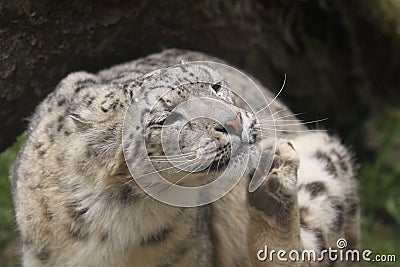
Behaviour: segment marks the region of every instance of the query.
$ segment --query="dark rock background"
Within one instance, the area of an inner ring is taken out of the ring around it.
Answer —
[[[260,79],[272,90],[279,89],[285,72],[288,78],[287,86],[281,98],[296,112],[307,112],[303,119],[329,118],[325,125],[347,139],[360,150],[365,148],[364,124],[370,116],[385,107],[397,105],[400,94],[399,86],[400,54],[400,24],[397,1],[379,1],[347,0],[331,1],[303,0],[299,1],[280,0],[219,1],[90,1],[86,3],[79,1],[58,2],[49,0],[33,1],[14,0],[0,3],[0,151],[8,147],[23,130],[26,125],[26,119],[40,100],[53,90],[58,81],[70,72],[78,70],[96,71],[114,64],[130,60],[170,47],[175,47],[202,51],[222,58],[233,64],[245,69]]]

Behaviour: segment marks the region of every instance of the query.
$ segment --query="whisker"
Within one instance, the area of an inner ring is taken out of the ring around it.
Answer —
[[[139,158],[143,160],[151,158],[149,159],[176,159],[183,158],[187,156],[191,156],[196,154],[197,152],[198,151],[194,151],[192,152],[176,155],[168,155],[150,156],[142,158]]]
[[[180,168],[180,169],[175,172],[175,173],[179,173],[185,171],[183,172],[188,172],[182,168]],[[189,165],[188,168],[192,166],[193,165],[195,165],[193,164],[191,165]]]
[[[260,119],[260,121],[264,121],[277,122],[281,121],[292,122],[297,122],[300,120],[296,119],[288,120],[282,119],[284,120],[276,119],[264,118],[266,119]]]
[[[221,156],[217,163],[217,169],[216,167],[217,172],[218,172],[220,160],[223,158]]]
[[[192,171],[187,174],[183,177],[181,178],[177,181],[168,187],[169,190],[172,186],[172,185],[176,185],[180,182],[182,181],[187,177],[194,172],[196,172],[194,171],[196,170]]]
[[[201,166],[201,165],[197,167],[196,168],[196,169],[192,171],[191,170],[188,174],[181,178],[177,181],[168,187],[168,189],[173,185],[177,185],[178,183],[182,181],[191,174],[197,171]]]
[[[162,155],[156,156],[158,155],[152,156],[150,157],[181,157],[181,156],[193,154],[197,152],[197,150],[194,150],[186,153],[171,155]]]
[[[148,160],[152,162],[163,163],[173,163],[186,162],[190,160],[191,159],[185,159],[187,160],[182,159],[178,160],[177,158],[177,160],[171,159],[150,159]]]
[[[207,181],[208,176],[211,169],[212,164],[210,164],[207,171],[205,180]]]
[[[267,130],[281,132],[326,132],[326,130],[312,130],[314,129],[308,130],[290,130],[276,129],[266,128],[262,128],[263,130]],[[260,131],[259,129],[258,131]]]
[[[255,130],[259,132],[263,135],[267,137],[275,137],[275,135],[267,134],[269,133],[264,132],[260,129],[261,130]]]
[[[260,120],[270,119],[277,120],[290,117],[294,117],[298,115],[302,115],[306,113],[305,112],[297,113],[293,113],[286,115],[280,117],[274,118],[274,114],[275,116],[277,112],[276,112],[273,114],[269,115],[268,117],[259,119]],[[287,110],[286,108],[285,110]]]
[[[182,168],[181,168],[177,171],[175,172],[177,173],[181,173],[179,172],[186,171]],[[191,162],[194,164],[191,165],[187,167],[189,167],[195,164],[193,163],[195,162]],[[200,158],[196,159],[198,160],[202,159]]]
[[[267,137],[276,138],[274,139],[283,140],[287,140],[287,139],[279,137],[278,135],[271,135],[267,133],[261,133]],[[260,130],[259,130],[260,132],[262,131]]]
[[[283,108],[277,111],[270,115],[272,117],[277,114],[287,110],[289,109],[286,107],[284,108]]]
[[[188,156],[196,155],[198,153],[192,153],[192,154],[172,156],[159,156],[155,157],[153,156],[149,156],[148,159],[172,159],[172,160],[176,159],[180,159],[184,158]]]
[[[286,110],[288,110],[288,108],[285,108],[281,109],[277,111],[272,114],[267,116],[266,118],[261,118],[258,120],[262,120],[268,118],[273,118],[273,116],[277,114]]]
[[[183,158],[158,158],[154,159],[152,158],[144,159],[151,162],[161,162],[159,163],[166,162],[164,163],[173,162],[183,162],[187,161],[194,160],[194,158],[192,159],[190,159],[186,157],[181,157]],[[195,156],[194,154],[193,156]]]
[[[289,117],[295,117],[293,116],[302,115],[306,113],[304,112],[299,112],[301,113],[297,113],[289,114],[281,117],[275,118],[277,119],[281,119]]]
[[[298,121],[300,122],[293,124],[281,124],[279,125],[275,124],[276,127],[289,126],[300,125],[304,125],[314,123],[325,121],[328,119],[326,118],[317,120],[305,122]]]

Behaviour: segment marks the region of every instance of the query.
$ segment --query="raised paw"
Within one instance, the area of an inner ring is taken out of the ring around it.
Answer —
[[[275,152],[271,169],[267,177],[266,182],[271,183],[276,183],[271,177],[279,177],[280,183],[282,183],[284,188],[291,190],[295,190],[296,185],[297,181],[297,172],[299,164],[299,159],[295,150],[292,144],[288,141],[278,140],[275,147]]]
[[[252,193],[249,193],[249,204],[257,209],[262,211],[269,216],[278,215],[279,219],[283,219],[291,212],[287,212],[294,207],[296,196],[296,191],[297,173],[299,162],[296,151],[289,142],[279,140],[276,144],[271,168],[266,178],[258,189]]]

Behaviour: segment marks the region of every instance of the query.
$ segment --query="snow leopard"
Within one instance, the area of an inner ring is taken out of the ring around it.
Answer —
[[[346,240],[346,249],[360,249],[359,217],[360,213],[356,174],[352,153],[337,138],[320,129],[309,129],[271,92],[256,79],[251,78],[264,94],[271,116],[266,120],[273,123],[275,135],[263,135],[262,124],[254,112],[239,96],[251,102],[260,103],[260,97],[249,92],[248,83],[233,73],[222,73],[202,62],[208,61],[226,63],[222,60],[199,52],[175,49],[168,49],[130,62],[118,65],[94,74],[82,71],[68,74],[36,109],[30,118],[26,138],[11,169],[10,176],[16,224],[19,232],[21,262],[23,266],[260,266],[358,266],[356,261],[339,261],[324,257],[318,260],[275,257],[269,252],[282,250],[294,254],[313,250],[319,257],[329,248],[338,248],[337,240]],[[148,194],[135,177],[155,174],[142,170],[148,159],[165,172],[168,181],[187,187],[196,187],[215,181],[228,166],[235,171],[228,174],[238,180],[235,186],[218,199],[202,205],[186,207],[163,202]],[[203,97],[218,101],[221,105],[213,106],[212,114],[223,114],[228,107],[233,113],[223,118],[221,123],[200,116],[180,126],[179,137],[180,154],[197,156],[201,149],[210,159],[205,168],[198,171],[181,169],[169,163],[162,146],[162,137],[168,141],[174,134],[171,129],[183,119],[184,115],[173,113],[175,107],[188,100]],[[162,86],[172,88],[166,94],[158,95],[157,88],[144,85],[168,69],[173,69],[173,75],[165,79]],[[254,191],[248,189],[252,179],[258,172],[264,179]],[[134,115],[137,121],[125,120],[132,107],[141,112]],[[136,132],[123,132],[126,124]],[[147,156],[146,160],[138,151],[145,148]],[[136,136],[143,136],[145,143],[139,142]],[[187,81],[175,86],[172,81]],[[239,168],[245,168],[244,173],[234,172]],[[249,161],[243,161],[245,150]],[[182,62],[195,62],[186,67]],[[172,121],[166,125],[168,115]],[[237,95],[230,88],[235,88]]]

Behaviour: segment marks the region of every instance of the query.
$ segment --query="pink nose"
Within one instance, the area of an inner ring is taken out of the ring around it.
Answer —
[[[229,133],[232,133],[240,137],[241,137],[243,129],[241,115],[240,111],[236,116],[234,120],[230,120],[225,123],[226,126],[229,126],[227,129]],[[232,131],[228,130],[231,129],[230,128],[234,130]]]

